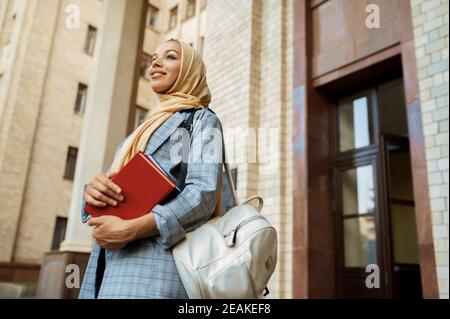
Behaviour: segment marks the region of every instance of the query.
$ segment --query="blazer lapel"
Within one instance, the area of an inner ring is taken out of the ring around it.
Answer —
[[[159,127],[153,134],[150,138],[149,143],[146,149],[145,153],[148,155],[152,155],[170,136],[180,125],[183,121],[185,119],[182,113],[176,112]]]

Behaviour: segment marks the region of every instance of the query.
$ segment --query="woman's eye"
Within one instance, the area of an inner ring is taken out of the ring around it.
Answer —
[[[168,56],[168,58],[172,59],[176,59],[175,58],[174,56]]]

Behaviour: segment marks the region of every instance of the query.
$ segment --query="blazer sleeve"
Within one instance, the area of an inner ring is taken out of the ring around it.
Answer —
[[[87,212],[85,210],[85,204],[86,206],[85,198],[85,194],[88,184],[84,184],[83,189],[82,195],[81,210],[81,217],[82,223],[86,223],[92,216]],[[123,140],[115,150],[114,155],[115,157],[115,155],[125,140]],[[110,169],[106,170],[109,171],[109,170]]]
[[[165,250],[169,250],[176,244],[185,238],[187,232],[191,231],[197,228],[207,221],[213,214],[218,198],[217,194],[218,184],[221,178],[223,164],[222,155],[223,150],[222,137],[223,132],[220,121],[216,115],[205,110],[200,115],[194,123],[189,153],[185,183],[185,187],[179,195],[167,203],[157,205],[152,209],[155,219],[159,235],[153,237]]]

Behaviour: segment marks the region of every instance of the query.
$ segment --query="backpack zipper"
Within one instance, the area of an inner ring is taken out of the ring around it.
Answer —
[[[226,238],[228,237],[227,242],[227,246],[230,247],[234,246],[236,242],[236,240],[237,230],[249,222],[256,219],[265,219],[264,217],[260,215],[256,215],[249,218],[240,223],[229,232],[223,236]]]

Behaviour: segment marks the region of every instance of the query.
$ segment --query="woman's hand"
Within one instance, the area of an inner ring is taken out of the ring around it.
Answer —
[[[111,250],[119,249],[123,247],[128,243],[134,240],[136,236],[136,231],[132,224],[129,220],[123,220],[118,217],[109,215],[106,215],[94,218],[91,218],[87,223],[88,226],[95,226],[92,235],[96,240],[99,245],[103,248]]]
[[[109,172],[107,173],[101,173],[95,176],[89,183],[85,193],[85,202],[93,206],[100,207],[104,207],[108,204],[112,206],[116,206],[118,201],[123,201],[123,195],[120,195],[121,191],[120,187],[111,181],[112,177],[118,173],[116,172]]]
[[[106,249],[113,250],[119,249],[123,247],[128,243],[134,240],[158,235],[159,233],[156,227],[156,224],[154,216],[152,212],[151,212],[138,218],[130,220],[123,220],[117,216],[106,215],[90,219],[87,223],[88,226],[93,226],[95,227],[92,235],[101,247]]]

